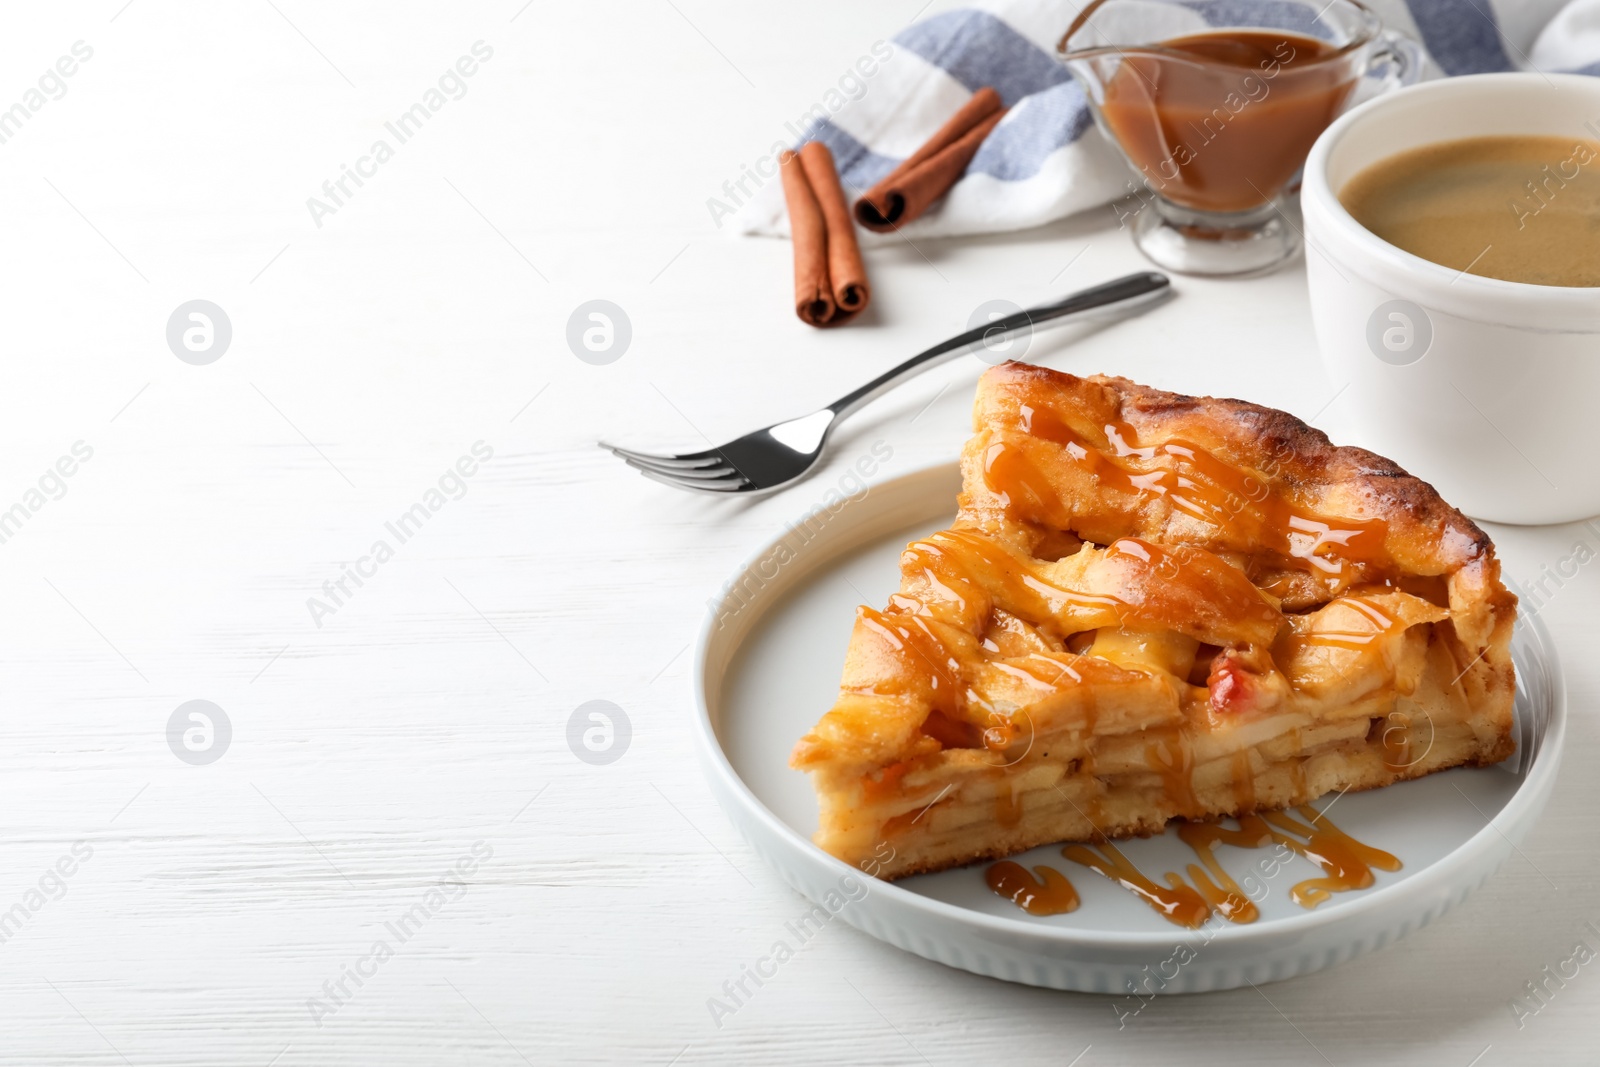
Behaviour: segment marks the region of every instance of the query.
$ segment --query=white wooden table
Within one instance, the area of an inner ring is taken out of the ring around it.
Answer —
[[[941,968],[834,924],[719,1029],[705,1003],[804,908],[738,839],[711,799],[690,750],[687,642],[721,579],[878,440],[893,448],[883,478],[955,455],[966,429],[975,360],[934,372],[858,417],[815,483],[754,505],[709,502],[648,483],[593,446],[601,433],[690,447],[814,406],[959,328],[983,300],[1034,302],[1143,266],[1108,209],[1027,234],[870,250],[875,307],[858,326],[813,332],[788,313],[789,246],[717,232],[706,206],[866,49],[916,15],[920,0],[817,0],[784,14],[726,0],[421,5],[100,1],[12,9],[0,42],[0,109],[18,101],[81,40],[91,50],[0,143],[7,385],[0,398],[0,692],[5,696],[0,758],[0,1062],[8,1064],[507,1064],[555,1062],[1194,1063],[1594,1063],[1600,965],[1583,966],[1520,1031],[1508,1004],[1580,940],[1600,950],[1596,829],[1597,569],[1569,562],[1600,550],[1600,534],[1580,527],[1494,530],[1513,574],[1570,571],[1542,609],[1565,654],[1574,719],[1565,771],[1541,830],[1494,881],[1449,918],[1390,949],[1288,985],[1154,1003],[1120,1032],[1109,1001],[1006,985]],[[1182,299],[1147,317],[1076,341],[1041,336],[1031,355],[1064,370],[1117,372],[1167,388],[1247,397],[1337,425],[1336,385],[1318,370],[1299,268],[1250,283],[1181,282]],[[625,308],[634,336],[622,359],[602,367],[577,360],[564,341],[569,314],[591,298]],[[590,766],[568,747],[568,717],[590,699],[623,707],[633,732],[620,760]],[[168,316],[195,298],[223,308],[233,334],[220,359],[192,366],[168,348]],[[168,718],[191,699],[219,706],[232,736],[190,734],[192,765],[168,742]],[[472,60],[405,144],[386,131],[462,58]],[[347,166],[368,173],[334,203],[322,189]],[[393,158],[362,161],[384,137]]]

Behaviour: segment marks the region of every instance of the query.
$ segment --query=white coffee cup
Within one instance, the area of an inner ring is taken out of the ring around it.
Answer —
[[[1316,142],[1306,164],[1302,195],[1312,313],[1324,365],[1335,387],[1346,387],[1337,403],[1360,443],[1435,485],[1443,497],[1475,518],[1525,525],[1569,521],[1600,513],[1600,455],[1589,432],[1600,427],[1600,288],[1572,288],[1503,281],[1450,269],[1401,250],[1368,231],[1343,208],[1336,194],[1349,179],[1369,165],[1420,145],[1483,135],[1546,135],[1600,142],[1600,78],[1579,75],[1512,73],[1467,76],[1426,83],[1377,98],[1340,117]]]

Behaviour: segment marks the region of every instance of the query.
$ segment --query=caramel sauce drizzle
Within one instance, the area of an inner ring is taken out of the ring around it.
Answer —
[[[1062,615],[1074,608],[1092,612],[1115,611],[1131,607],[1125,601],[1111,595],[1083,593],[1051,584],[1026,571],[1012,555],[987,538],[973,531],[950,529],[908,546],[907,556],[923,566],[923,572],[931,581],[944,588],[975,584],[973,572],[981,569],[989,580],[985,584],[997,594],[993,599],[1011,606],[1014,614],[1037,619]]]
[[[1176,605],[1189,603],[1183,596],[1168,598],[1160,590],[1179,588],[1205,596],[1224,617],[1260,623],[1276,631],[1282,615],[1231,565],[1192,546],[1165,546],[1127,536],[1107,544],[1100,562],[1106,580],[1121,583],[1118,593],[1084,591],[1057,584],[1032,572],[1029,561],[977,530],[951,528],[909,545],[901,557],[902,574],[926,581],[930,591],[919,597],[901,596],[892,602],[895,611],[917,618],[933,618],[973,632],[995,608],[1040,627],[1043,634],[1063,635],[1147,622],[1170,628]],[[1187,581],[1172,576],[1187,572]]]
[[[990,866],[985,873],[985,881],[990,889],[1032,915],[1044,916],[1067,913],[1076,910],[1080,904],[1080,899],[1073,885],[1062,872],[1044,864],[1034,867],[1037,877],[1021,865],[1011,861],[1001,861]]]
[[[1016,662],[1000,662],[993,664],[996,669],[1053,693],[1062,689],[1062,679],[1070,679],[1073,684],[1081,684],[1084,678],[1071,664],[1034,652]]]
[[[1395,856],[1352,839],[1322,814],[1306,805],[1294,809],[1309,825],[1298,822],[1285,812],[1270,812],[1260,816],[1272,825],[1306,839],[1304,844],[1285,834],[1273,832],[1273,838],[1323,868],[1326,876],[1301,882],[1291,888],[1291,899],[1309,910],[1328,899],[1332,893],[1366,888],[1373,884],[1372,867],[1387,871],[1399,870],[1402,864]]]
[[[998,786],[995,801],[995,820],[1001,826],[1009,828],[1015,826],[1020,822],[1023,812],[1023,806],[1016,794],[1014,785],[1003,782]]]
[[[1019,615],[1042,619],[1073,613],[1089,627],[1118,618],[1118,610],[1131,608],[1118,597],[1081,592],[1053,585],[1029,573],[1021,562],[999,545],[972,531],[948,530],[908,546],[901,564],[910,573],[918,569],[940,596],[934,604],[896,594],[889,612],[862,606],[859,611],[860,624],[877,635],[893,652],[901,667],[898,680],[877,683],[874,692],[901,694],[925,690],[933,710],[968,721],[971,707],[989,715],[982,742],[989,749],[1003,749],[1024,733],[1025,724],[1010,723],[974,690],[965,676],[965,663],[972,658],[962,650],[950,647],[939,627],[963,628],[953,614],[964,613],[975,597],[988,597]],[[1044,696],[1083,684],[1084,678],[1070,661],[1037,652],[996,665],[1003,672],[1022,679]]]
[[[1325,876],[1296,883],[1290,890],[1290,898],[1308,911],[1329,899],[1333,893],[1368,888],[1374,883],[1373,868],[1392,872],[1403,866],[1395,856],[1351,838],[1321,813],[1303,804],[1295,809],[1300,819],[1282,811],[1238,817],[1236,828],[1217,822],[1183,823],[1178,829],[1179,838],[1193,849],[1200,863],[1186,866],[1189,883],[1177,872],[1167,872],[1165,887],[1145,876],[1116,846],[1106,841],[1097,845],[1073,844],[1062,847],[1063,856],[1123,886],[1170,922],[1194,929],[1215,914],[1238,925],[1257,921],[1260,911],[1218,861],[1214,852],[1220,843],[1242,848],[1259,848],[1271,843],[1280,844],[1321,867]],[[992,865],[984,875],[990,889],[1035,915],[1056,914],[1078,907],[1077,895],[1064,875],[1049,866],[1035,866],[1040,882],[1018,863],[1005,861]],[[1043,899],[1066,900],[1070,894],[1071,905],[1048,911]]]
[[[1407,728],[1386,725],[1380,736],[1380,742],[1383,754],[1383,760],[1386,770],[1397,771],[1407,766],[1409,761],[1410,746]]]
[[[1243,816],[1239,821],[1239,829],[1230,829],[1217,822],[1187,823],[1180,825],[1177,832],[1181,840],[1193,849],[1202,866],[1188,865],[1188,873],[1214,908],[1225,918],[1237,923],[1254,922],[1259,916],[1259,910],[1217,860],[1215,850],[1218,844],[1224,843],[1243,848],[1258,848],[1272,841],[1271,829],[1256,816]]]
[[[1102,428],[1111,452],[1093,447],[1048,408],[1021,405],[1022,429],[1033,437],[1056,444],[1103,487],[1169,498],[1175,509],[1221,530],[1237,525],[1242,542],[1261,545],[1293,565],[1333,580],[1349,577],[1351,564],[1385,562],[1386,525],[1381,519],[1329,521],[1293,506],[1265,480],[1243,471],[1193,443],[1178,438],[1141,447],[1131,425],[1111,422]],[[1072,522],[1057,492],[1042,472],[1017,448],[1002,441],[991,444],[984,457],[984,479],[1006,508],[1020,508],[1056,527],[1070,530]]]
[[[1366,888],[1373,884],[1372,867],[1392,872],[1402,866],[1395,856],[1350,838],[1322,814],[1303,804],[1295,810],[1305,823],[1282,811],[1239,817],[1237,830],[1215,822],[1185,824],[1178,829],[1179,837],[1204,860],[1213,854],[1218,843],[1253,849],[1275,841],[1324,868],[1324,878],[1306,880],[1290,888],[1291,899],[1309,910],[1328,899],[1332,893]]]
[[[964,689],[960,659],[949,650],[922,616],[892,616],[863,605],[859,610],[862,623],[890,644],[896,651],[913,655],[920,659],[927,669],[927,678],[936,706],[953,707]]]
[[[1330,603],[1353,609],[1366,625],[1363,629],[1315,630],[1306,634],[1291,634],[1287,639],[1291,647],[1327,647],[1361,653],[1380,646],[1384,639],[1407,629],[1408,623],[1391,616],[1374,603],[1372,598],[1359,596],[1346,596]]]
[[[1002,507],[1029,512],[1056,529],[1071,529],[1071,516],[1062,503],[1061,496],[1039,470],[1017,449],[1003,442],[995,442],[984,453],[984,478],[990,489],[998,494]]]
[[[1213,910],[1227,920],[1237,924],[1254,923],[1259,917],[1259,910],[1217,860],[1211,849],[1199,854],[1203,867],[1191,863],[1186,869],[1190,879]],[[1169,880],[1175,876],[1169,874]]]
[[[1194,766],[1192,755],[1179,732],[1173,731],[1170,735],[1159,739],[1146,747],[1147,764],[1162,778],[1164,799],[1180,813],[1198,812],[1199,806],[1193,790],[1192,775]]]
[[[862,624],[882,637],[900,656],[901,665],[912,670],[918,661],[927,670],[913,672],[926,684],[933,709],[942,712],[959,712],[975,704],[980,710],[996,714],[992,706],[968,685],[964,677],[962,661],[943,641],[926,617],[918,615],[888,614],[865,605],[857,609]],[[890,689],[885,683],[879,683],[878,692]]]
[[[1095,846],[1077,844],[1067,845],[1061,850],[1064,857],[1089,868],[1122,886],[1147,903],[1166,919],[1174,924],[1192,928],[1201,926],[1211,916],[1211,907],[1198,891],[1188,885],[1175,873],[1167,874],[1168,886],[1160,886],[1144,875],[1109,841]]]

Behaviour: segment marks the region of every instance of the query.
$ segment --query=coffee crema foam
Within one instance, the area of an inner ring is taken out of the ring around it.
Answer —
[[[1339,191],[1340,203],[1369,231],[1405,251],[1447,267],[1485,277],[1541,285],[1571,287],[1600,287],[1600,143],[1582,138],[1537,135],[1502,135],[1466,138],[1409,149],[1364,168]]]

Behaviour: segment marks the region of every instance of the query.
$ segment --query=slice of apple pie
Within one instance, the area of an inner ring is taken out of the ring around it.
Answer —
[[[1300,805],[1331,791],[1372,788],[1463,764],[1490,764],[1510,755],[1514,679],[1509,647],[1517,600],[1503,586],[1490,539],[1424,483],[1372,453],[1338,446],[1289,414],[1243,402],[1164,393],[1117,378],[1081,378],[1015,362],[989,370],[980,381],[955,526],[910,545],[901,557],[902,587],[883,610],[859,608],[836,704],[796,747],[791,764],[811,774],[821,805],[819,846],[888,879],[1015,853],[1041,844],[1157,834],[1171,818],[1199,819]]]

